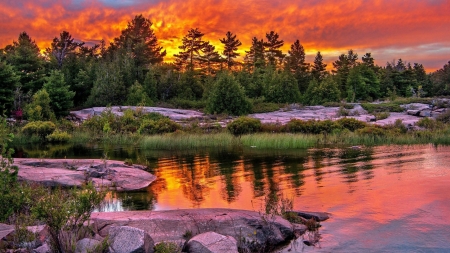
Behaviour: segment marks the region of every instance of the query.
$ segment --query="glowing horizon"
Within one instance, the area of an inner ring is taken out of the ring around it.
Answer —
[[[264,0],[260,1],[248,0],[237,1],[227,0],[164,0],[154,0],[150,1],[136,0],[113,1],[109,0],[59,0],[55,1],[45,0],[6,1],[0,9],[0,49],[16,40],[21,32],[26,31],[42,50],[50,46],[51,40],[64,30],[70,32],[75,39],[89,43],[97,43],[103,39],[107,42],[118,36],[135,15],[141,14],[153,22],[153,28],[161,46],[167,50],[166,61],[171,61],[174,54],[179,52],[182,37],[192,28],[197,28],[205,34],[204,41],[210,41],[220,53],[223,48],[219,40],[224,37],[227,31],[231,31],[244,44],[238,49],[242,56],[249,50],[252,37],[265,38],[265,34],[272,30],[278,33],[285,44],[282,49],[285,54],[293,42],[298,38],[306,50],[307,62],[313,62],[317,50],[321,52],[329,68],[337,56],[351,49],[358,53],[359,59],[367,52],[371,52],[377,64],[384,66],[387,62],[401,58],[407,62],[423,64],[427,71],[433,71],[440,68],[450,60],[450,34],[447,29],[450,25],[450,0],[404,1],[371,0],[367,1],[357,0],[334,1],[326,0],[315,1],[309,0],[296,1],[292,0]]]

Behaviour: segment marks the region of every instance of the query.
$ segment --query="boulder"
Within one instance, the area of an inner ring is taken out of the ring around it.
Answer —
[[[52,252],[50,250],[50,248],[46,242],[45,244],[44,244],[41,246],[37,248],[32,251],[34,253],[48,253]]]
[[[431,113],[432,114],[431,110],[427,109],[428,110],[424,110],[420,111],[419,116],[422,117],[431,117]]]
[[[407,114],[410,115],[415,116],[419,116],[420,112],[420,110],[407,110]]]
[[[156,244],[163,241],[174,241],[182,239],[186,232],[196,235],[211,231],[222,235],[234,237],[239,242],[246,242],[239,246],[251,250],[260,247],[267,248],[287,242],[294,237],[293,227],[290,222],[279,216],[269,216],[252,211],[220,208],[206,208],[204,209],[195,209],[155,211],[135,211],[94,213],[90,216],[94,223],[94,230],[101,236],[106,236],[111,226],[128,226],[138,228],[150,233]]]
[[[120,253],[154,253],[154,241],[147,232],[141,229],[135,227],[123,226],[114,226],[116,227],[111,227],[109,231],[110,249],[111,252]]]
[[[85,238],[81,240],[79,240],[76,244],[76,246],[75,253],[83,253],[94,252],[94,250],[97,246],[101,244],[101,242],[97,240],[93,239]]]
[[[229,236],[222,235],[214,232],[207,232],[195,236],[189,240],[186,246],[186,250],[190,253],[238,253],[238,249],[237,242],[233,237]]]

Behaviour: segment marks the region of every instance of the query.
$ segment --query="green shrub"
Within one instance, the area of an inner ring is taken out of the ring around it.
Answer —
[[[230,133],[236,136],[240,136],[240,135],[253,133],[257,132],[261,130],[261,121],[258,119],[253,118],[244,116],[242,116],[229,123],[226,128],[230,131]]]
[[[286,124],[285,129],[286,132],[295,133],[318,134],[326,133],[330,133],[337,129],[341,129],[340,125],[330,120],[320,120],[322,121],[311,120],[305,121],[296,119],[292,119]]]
[[[145,119],[143,120],[138,130],[138,133],[143,134],[158,134],[169,133],[174,132],[182,128],[181,127],[181,126],[168,118],[161,118],[157,120]]]
[[[368,135],[382,137],[382,136],[386,136],[387,134],[386,130],[379,126],[375,125],[372,125],[356,130],[356,133],[360,135]]]
[[[252,109],[252,113],[260,113],[271,112],[279,110],[281,108],[279,104],[275,103],[265,102],[261,102],[257,101],[253,103]]]
[[[37,135],[43,138],[48,135],[52,133],[56,128],[55,124],[53,122],[47,121],[33,121],[35,122],[30,122],[25,125],[22,129],[23,133],[29,136],[33,135]]]
[[[390,114],[389,112],[378,112],[374,113],[374,115],[377,121],[378,120],[382,120],[387,118],[391,115]]]
[[[340,106],[336,115],[338,117],[343,117],[350,116],[350,111],[341,106]]]
[[[339,102],[327,102],[323,104],[323,106],[328,107],[342,107],[346,109],[350,110],[354,108],[354,104],[351,104]]]
[[[69,141],[72,137],[71,135],[64,131],[56,130],[54,132],[46,136],[47,141],[54,143],[64,143]]]
[[[393,103],[381,103],[377,104],[367,103],[362,103],[361,106],[370,113],[383,112],[403,112],[404,110],[399,104]]]
[[[179,98],[174,98],[170,100],[169,99],[169,103],[173,105],[175,108],[188,109],[204,109],[206,106],[206,101],[204,100],[198,100],[200,101],[195,100],[191,100]]]
[[[360,129],[366,127],[367,125],[365,122],[357,120],[353,118],[342,118],[338,120],[335,122],[344,128],[349,130],[353,132],[358,129]]]

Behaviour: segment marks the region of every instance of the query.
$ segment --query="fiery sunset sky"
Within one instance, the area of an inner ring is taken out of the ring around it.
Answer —
[[[48,47],[52,39],[64,30],[68,31],[78,40],[97,43],[102,39],[109,41],[118,36],[132,18],[136,15],[142,14],[153,22],[153,28],[161,44],[168,52],[166,60],[170,61],[174,53],[177,53],[182,38],[190,28],[197,28],[205,34],[204,39],[209,41],[221,51],[222,47],[219,39],[224,37],[227,31],[234,33],[243,44],[240,48],[241,56],[249,48],[252,37],[265,38],[265,33],[272,30],[278,33],[285,42],[283,49],[285,53],[296,39],[300,40],[307,53],[307,62],[312,62],[317,51],[321,51],[326,63],[330,65],[341,54],[352,48],[360,57],[370,51],[378,64],[384,66],[386,62],[399,58],[412,63],[422,63],[429,72],[440,68],[450,60],[450,0],[261,0],[98,0],[1,0],[0,11],[0,49],[17,39],[20,32],[25,31],[36,41],[41,49]]]

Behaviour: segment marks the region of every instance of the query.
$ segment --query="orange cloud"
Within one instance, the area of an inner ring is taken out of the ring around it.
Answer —
[[[401,58],[407,61],[422,63],[429,70],[438,69],[448,62],[450,50],[450,34],[447,29],[450,25],[450,0],[405,1],[397,0],[350,0],[340,1],[322,0],[318,1],[308,0],[240,0],[155,0],[151,1],[133,0],[123,1],[101,0],[75,0],[69,1],[32,0],[27,1],[8,1],[2,4],[0,11],[0,48],[10,44],[17,38],[20,32],[25,31],[36,41],[41,49],[48,47],[52,39],[63,30],[67,30],[77,39],[88,42],[97,42],[103,39],[109,41],[120,34],[120,32],[135,15],[142,14],[152,20],[156,34],[161,44],[168,52],[167,60],[171,60],[181,42],[181,38],[192,28],[197,28],[205,34],[204,39],[210,41],[217,49],[222,50],[219,39],[224,37],[227,30],[237,35],[244,45],[239,49],[242,55],[248,50],[252,37],[264,38],[266,32],[275,30],[286,43],[283,49],[286,53],[292,43],[298,38],[305,48],[308,55],[307,59],[310,63],[319,49],[328,63],[335,60],[339,54],[344,53],[349,49],[354,49],[360,56],[370,51],[379,65],[396,58]]]

